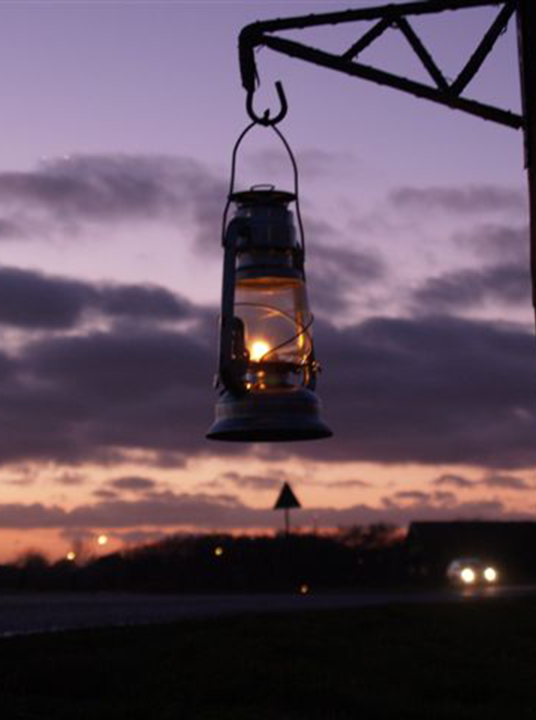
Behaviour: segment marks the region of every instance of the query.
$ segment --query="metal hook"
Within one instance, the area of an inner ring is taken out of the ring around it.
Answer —
[[[247,95],[246,108],[249,116],[254,123],[266,126],[274,126],[283,120],[287,113],[288,109],[288,105],[282,84],[280,81],[276,81],[275,86],[279,99],[281,107],[279,113],[273,118],[270,117],[270,110],[268,109],[265,111],[262,117],[256,116],[253,106],[253,99],[254,91],[249,91]]]

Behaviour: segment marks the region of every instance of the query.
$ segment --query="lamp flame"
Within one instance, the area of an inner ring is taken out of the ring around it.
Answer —
[[[250,359],[255,362],[260,361],[270,350],[270,346],[265,341],[261,340],[257,340],[252,343],[250,350]]]

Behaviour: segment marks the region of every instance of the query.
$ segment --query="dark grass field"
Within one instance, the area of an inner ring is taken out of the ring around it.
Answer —
[[[82,631],[0,639],[0,715],[3,720],[33,719],[62,720],[332,720],[390,718],[420,718],[427,720],[536,718],[536,599],[520,599],[477,603],[391,607],[188,621],[162,626]]]

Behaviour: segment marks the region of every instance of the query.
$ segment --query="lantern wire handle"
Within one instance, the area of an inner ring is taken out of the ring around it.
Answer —
[[[288,142],[282,132],[274,124],[270,126],[275,134],[279,137],[286,150],[292,165],[294,177],[294,188],[296,212],[301,239],[302,257],[305,258],[305,236],[301,214],[299,194],[299,172],[297,163],[293,152]]]
[[[225,246],[225,239],[228,213],[232,201],[232,197],[234,190],[236,171],[237,156],[238,150],[244,138],[257,123],[252,121],[240,134],[234,145],[232,153],[231,170],[229,189],[227,200],[224,210],[222,224],[222,245]]]
[[[270,355],[280,350],[293,342],[302,336],[305,335],[309,336],[309,330],[312,326],[315,319],[311,316],[309,320],[305,325],[301,325],[298,331],[291,337],[272,348],[271,348],[261,356],[260,360],[261,362],[267,358]],[[309,351],[307,358],[312,354],[312,351]]]
[[[299,330],[291,337],[265,352],[259,360],[263,360],[268,356],[285,347],[304,335],[312,340],[309,331],[313,324],[314,320],[312,314],[307,323],[299,325]],[[280,309],[275,310],[272,306],[259,303],[243,302],[237,303],[237,307],[249,307],[258,308],[274,312],[289,320],[291,323],[296,324],[293,316]]]
[[[276,123],[279,122],[278,116],[268,124],[255,119],[241,132],[234,146],[232,153],[231,170],[229,190],[227,201],[223,214],[222,231],[222,245],[225,245],[225,234],[227,223],[228,212],[232,201],[232,197],[235,187],[236,171],[238,151],[245,137],[254,127],[258,126],[270,128],[281,141],[289,157],[292,167],[294,179],[294,190],[296,213],[300,236],[300,242],[302,253],[302,258],[305,258],[305,236],[300,207],[299,190],[299,171],[295,156],[288,142],[282,132],[276,127]]]

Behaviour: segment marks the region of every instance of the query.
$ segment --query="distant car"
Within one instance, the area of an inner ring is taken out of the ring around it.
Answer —
[[[497,583],[499,579],[499,574],[497,568],[492,564],[477,558],[460,558],[452,561],[447,568],[447,578],[454,584],[467,586],[476,585],[492,585]]]

